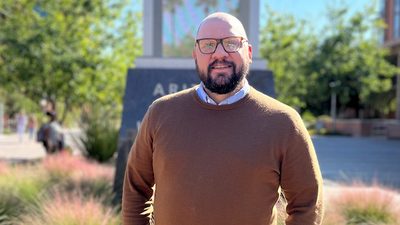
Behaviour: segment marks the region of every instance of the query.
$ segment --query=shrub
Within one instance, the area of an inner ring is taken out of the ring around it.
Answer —
[[[28,204],[36,203],[38,196],[43,192],[47,185],[47,178],[43,170],[35,166],[28,166],[20,167],[16,166],[8,169],[8,171],[0,176],[0,187],[3,191],[13,195],[17,196],[24,202]]]
[[[42,160],[40,164],[34,165],[20,165],[10,166],[4,162],[0,162],[0,224],[4,225],[13,224],[107,224],[118,224],[115,214],[108,213],[112,211],[110,206],[113,198],[112,185],[114,170],[112,166],[101,165],[79,156],[74,156],[66,152],[63,152],[49,156]],[[75,223],[79,220],[71,220],[74,212],[66,212],[65,217],[65,221],[59,221],[56,223],[50,218],[46,217],[47,211],[53,202],[52,198],[61,209],[71,207],[75,204],[85,210],[93,206],[97,211],[93,213],[94,219],[86,218],[83,222]],[[70,202],[66,201],[66,206],[61,205],[64,200],[76,195]],[[105,219],[106,223],[97,223]],[[66,195],[59,195],[62,191]],[[21,215],[28,215],[21,219]],[[104,210],[102,215],[99,211]],[[33,223],[28,219],[32,219]]]
[[[112,182],[103,179],[99,179],[93,180],[85,179],[83,180],[68,180],[56,186],[54,189],[63,193],[70,193],[72,194],[78,192],[86,199],[91,198],[97,199],[105,205],[110,206],[114,205],[112,203],[114,195],[112,187]]]
[[[307,128],[312,128],[314,125],[316,121],[316,117],[309,111],[306,111],[302,113],[302,118]]]
[[[81,127],[83,131],[83,135],[81,141],[84,147],[84,151],[87,157],[94,159],[100,162],[105,162],[112,158],[117,149],[118,135],[118,130],[113,119],[109,118],[108,113],[100,111],[102,109],[92,109],[92,113],[88,113],[84,115]]]
[[[44,192],[47,183],[45,174],[41,169],[35,166],[9,166],[3,163],[0,167],[0,224],[4,225],[7,224],[12,224],[12,221],[24,214],[30,211],[31,208],[40,204],[40,197]]]
[[[27,205],[17,196],[8,190],[7,190],[0,188],[0,224],[5,225],[12,224],[12,221],[19,217],[19,216],[24,214],[27,210]]]
[[[78,156],[74,156],[67,152],[61,152],[61,153],[49,156],[43,160],[43,167],[52,178],[53,179],[62,181],[68,179],[80,180],[84,179],[95,180],[99,179],[111,182],[113,178],[114,172],[114,168],[110,166],[100,165],[94,162],[91,162],[82,157]]]
[[[116,225],[121,223],[113,208],[103,206],[99,201],[93,198],[84,198],[79,194],[62,194],[57,192],[49,198],[43,202],[40,212],[25,216],[20,220],[19,224],[23,224],[40,225],[44,224],[51,225],[74,225],[78,224],[93,225]]]
[[[400,211],[398,206],[400,203],[399,194],[393,191],[378,187],[371,187],[355,186],[353,187],[341,187],[335,192],[330,192],[324,225],[339,225],[341,224],[352,225],[364,224],[362,225],[387,224],[400,224]]]
[[[87,197],[102,198],[103,203],[111,205],[111,201],[113,196],[112,187],[112,183],[114,172],[114,168],[110,166],[102,165],[92,162],[91,162],[84,158],[79,156],[74,156],[66,152],[61,152],[61,153],[49,156],[43,162],[43,166],[50,176],[53,184],[54,184],[53,190],[55,189],[62,192],[71,193],[78,191]]]

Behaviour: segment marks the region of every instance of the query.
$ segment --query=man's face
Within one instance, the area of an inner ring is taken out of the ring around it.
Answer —
[[[218,18],[212,18],[203,22],[198,32],[196,40],[209,38],[214,39],[221,39],[229,37],[241,37],[245,38],[241,42],[242,47],[237,50],[239,51],[229,53],[225,51],[221,43],[218,43],[214,53],[208,54],[202,53],[199,48],[199,44],[197,42],[192,54],[195,61],[200,80],[204,83],[205,87],[212,92],[219,94],[226,94],[235,90],[238,85],[248,73],[250,63],[252,58],[251,51],[251,46],[246,41],[246,35],[241,25],[237,25],[236,21],[231,21]]]

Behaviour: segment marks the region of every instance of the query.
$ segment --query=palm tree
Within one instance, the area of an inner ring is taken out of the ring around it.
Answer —
[[[181,5],[183,4],[183,0],[163,0],[164,9],[169,12],[171,13],[171,17],[172,19],[171,24],[172,42],[172,46],[175,46],[175,42],[177,41],[176,35],[175,24],[175,18],[176,8]]]
[[[198,6],[203,6],[203,10],[206,16],[210,13],[210,9],[215,8],[216,8],[218,4],[218,0],[197,0],[195,5]]]

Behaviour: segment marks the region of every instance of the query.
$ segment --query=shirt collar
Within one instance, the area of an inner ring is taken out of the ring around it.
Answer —
[[[201,84],[197,86],[196,91],[200,99],[206,103],[214,105],[226,105],[234,103],[246,96],[250,89],[250,86],[247,80],[248,79],[244,79],[244,84],[242,88],[237,92],[233,95],[227,98],[218,104],[211,98],[209,96],[205,91],[203,82],[199,83]]]

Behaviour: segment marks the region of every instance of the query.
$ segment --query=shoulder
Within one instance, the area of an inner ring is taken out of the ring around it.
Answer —
[[[157,99],[152,103],[155,104],[170,104],[176,102],[184,101],[191,98],[192,95],[195,90],[195,87],[193,87],[181,91],[163,96]]]
[[[293,108],[255,89],[251,87],[249,94],[249,98],[252,103],[256,106],[256,108],[267,116],[275,119],[281,123],[287,123],[287,125],[297,127],[298,125],[302,125],[302,121],[300,116],[298,112]]]
[[[187,107],[192,101],[193,103],[193,93],[195,93],[195,87],[194,87],[187,89],[171,94],[166,95],[159,98],[152,102],[153,103],[149,106],[147,114],[149,114],[149,117],[155,118],[164,117],[169,114],[174,114],[180,111],[182,111],[182,108]]]

